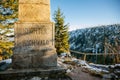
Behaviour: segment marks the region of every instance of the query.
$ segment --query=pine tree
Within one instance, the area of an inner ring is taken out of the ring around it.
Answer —
[[[11,20],[19,18],[18,17],[18,0],[0,0],[0,24],[4,24],[1,22],[4,22],[9,19]],[[12,23],[8,23],[8,25],[3,25],[6,26],[10,26],[11,24]],[[13,23],[12,24],[13,26]]]
[[[62,53],[66,52],[64,53],[69,53],[69,45],[68,41],[69,37],[68,28],[68,23],[66,26],[65,24],[63,12],[62,14],[60,9],[59,7],[57,11],[55,11],[54,18],[53,18],[55,22],[55,47],[58,54]]]
[[[18,15],[18,0],[0,0],[0,31],[6,31],[4,33],[0,33],[0,38],[2,35],[2,38],[5,37],[3,38],[8,38],[4,35],[7,33],[11,33],[11,31],[9,31],[9,28],[14,28],[14,22],[17,21]],[[1,38],[0,40],[0,58],[3,59],[10,58],[11,57],[13,52],[12,53],[13,42],[6,42],[6,40],[2,39]]]

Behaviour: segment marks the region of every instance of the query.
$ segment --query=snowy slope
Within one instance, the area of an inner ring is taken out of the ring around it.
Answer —
[[[120,24],[115,24],[113,25],[99,26],[91,28],[81,29],[80,29],[73,31],[70,32],[70,36],[69,40],[70,44],[70,49],[72,50],[81,51],[79,52],[93,53],[97,53],[95,52],[99,53],[103,53],[104,51],[104,46],[103,46],[105,42],[110,43],[111,45],[115,43],[115,40],[119,39],[118,40],[120,41]],[[120,44],[120,42],[118,43]]]

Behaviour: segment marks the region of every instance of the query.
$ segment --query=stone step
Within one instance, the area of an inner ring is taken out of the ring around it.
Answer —
[[[23,78],[28,78],[28,79],[29,80],[29,78],[31,78],[35,77],[36,76],[41,78],[50,77],[51,76],[56,77],[64,75],[66,73],[66,69],[65,68],[57,67],[52,67],[54,68],[44,69],[39,68],[33,69],[19,69],[21,70],[13,69],[0,72],[0,80],[20,80],[18,79],[22,80]],[[26,79],[24,79],[26,80],[28,80]]]

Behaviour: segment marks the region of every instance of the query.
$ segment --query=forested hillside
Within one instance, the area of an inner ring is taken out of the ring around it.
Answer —
[[[88,53],[105,53],[103,52],[112,53],[120,53],[120,24],[115,24],[113,25],[99,26],[91,28],[81,29],[80,29],[73,31],[70,32],[70,36],[69,40],[70,44],[70,49],[72,50]]]

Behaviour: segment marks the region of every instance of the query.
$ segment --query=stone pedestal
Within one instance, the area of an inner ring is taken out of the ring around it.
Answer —
[[[56,68],[43,69],[39,68],[40,69],[36,68],[38,69],[28,69],[16,70],[16,69],[4,71],[0,72],[0,80],[72,80],[70,79],[62,79],[67,76],[65,75],[66,69],[60,67],[56,67]],[[37,78],[38,79],[35,78],[36,76]],[[45,79],[46,78],[48,79]]]
[[[42,79],[39,78],[44,78],[41,80],[44,80],[45,77],[49,78],[46,80],[59,80],[57,79],[63,80],[62,77],[64,77],[66,72],[66,69],[61,67],[58,67],[57,64],[57,56],[56,51],[54,45],[54,22],[53,24],[50,20],[50,0],[19,0],[19,20],[16,24],[15,22],[15,44],[14,53],[12,59],[12,68],[8,69],[10,70],[2,71],[0,73],[0,80],[2,79],[3,80],[40,80]],[[35,78],[36,76],[37,78],[37,79]],[[52,79],[50,78],[53,77]],[[67,80],[69,80],[68,78]]]
[[[54,45],[54,23],[50,22],[50,0],[19,0],[19,20],[16,24],[15,22],[15,47],[13,56],[12,60],[13,59],[12,65],[13,69],[22,69],[39,68],[47,68],[56,67],[57,65],[57,56],[56,51]]]

